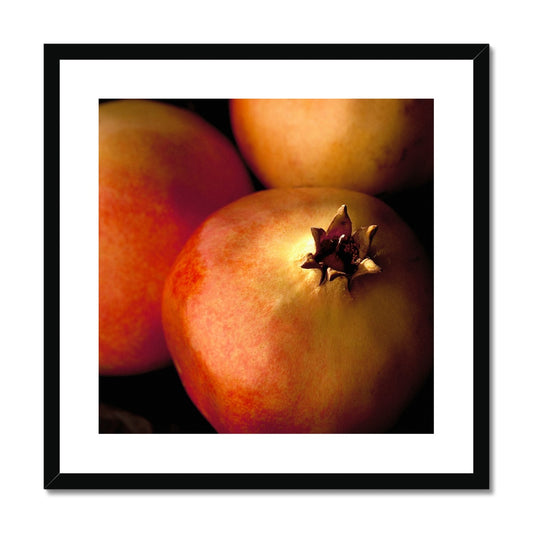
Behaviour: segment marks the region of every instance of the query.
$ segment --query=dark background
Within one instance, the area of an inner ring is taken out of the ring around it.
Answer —
[[[198,411],[187,395],[173,366],[141,375],[122,377],[99,377],[100,433],[215,433],[213,428]],[[412,228],[425,248],[431,260],[433,259],[433,182],[422,187],[397,194],[383,195],[379,197],[392,207]],[[431,375],[390,433],[433,433],[434,427],[433,375]],[[228,101],[223,99],[207,100],[158,100],[173,105],[186,108],[198,114],[218,129],[235,144],[230,123]],[[256,189],[260,190],[264,188],[250,171]]]

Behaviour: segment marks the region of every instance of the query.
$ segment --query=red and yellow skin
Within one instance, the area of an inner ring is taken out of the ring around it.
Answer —
[[[269,188],[315,186],[347,188],[374,195],[397,192],[424,184],[433,178],[433,100],[423,99],[276,99],[272,100],[254,99],[237,99],[231,101],[231,116],[233,132],[244,158],[257,177]]]
[[[353,191],[323,188],[268,189],[238,200],[209,217],[193,235],[179,255],[165,284],[162,316],[167,343],[183,383],[191,399],[217,431],[229,433],[383,432],[394,423],[429,373],[433,359],[433,318],[432,273],[424,251],[409,227],[389,207],[376,198]],[[381,272],[348,279],[342,276],[321,283],[321,270],[301,267],[316,247],[310,227],[327,228],[340,205],[346,205],[354,229],[371,224],[378,226],[368,253]]]
[[[161,300],[164,281],[176,256],[192,232],[213,211],[253,190],[249,175],[236,150],[224,136],[201,118],[186,110],[157,102],[128,100],[100,104],[99,143],[99,370],[102,375],[126,375],[143,373],[172,363],[166,346],[161,321]]]

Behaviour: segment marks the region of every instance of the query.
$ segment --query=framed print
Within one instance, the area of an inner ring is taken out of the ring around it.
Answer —
[[[44,46],[44,155],[45,201],[44,488],[59,489],[489,489],[489,46],[485,44],[393,45],[91,45],[48,44]]]

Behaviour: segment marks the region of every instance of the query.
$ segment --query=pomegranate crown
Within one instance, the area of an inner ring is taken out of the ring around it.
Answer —
[[[311,232],[315,242],[315,253],[309,253],[301,267],[305,269],[315,268],[321,271],[320,286],[326,281],[331,281],[339,277],[344,277],[348,279],[348,285],[350,289],[352,280],[362,275],[378,273],[382,270],[368,255],[372,240],[378,228],[377,225],[362,226],[352,233],[352,224],[347,212],[347,205],[342,205],[338,210],[327,230],[312,227]]]

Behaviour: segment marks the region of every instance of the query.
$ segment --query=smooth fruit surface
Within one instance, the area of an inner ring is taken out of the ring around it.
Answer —
[[[433,174],[433,99],[327,99],[309,100],[297,99],[253,100],[237,99],[231,101],[231,117],[233,131],[241,152],[252,170],[266,187],[322,186],[348,188],[369,194],[389,193],[420,185],[431,179]]]
[[[163,285],[176,254],[203,219],[218,208],[252,191],[252,186],[248,174],[235,149],[226,138],[201,118],[186,110],[156,102],[128,100],[100,104],[99,132],[99,370],[103,375],[124,375],[144,372],[172,363],[165,344],[161,321],[161,300]]]
[[[210,216],[192,236],[179,255],[166,282],[163,299],[163,321],[167,343],[183,383],[192,401],[218,432],[296,433],[301,432],[381,432],[392,426],[432,368],[433,353],[432,272],[423,249],[409,227],[386,204],[374,197],[348,190],[321,188],[297,188],[260,191],[234,202]],[[345,204],[354,229],[372,224],[378,226],[367,254],[379,266],[382,272],[352,279],[350,292],[345,276],[321,283],[321,271],[316,268],[301,268],[309,254],[316,251],[311,228],[327,228],[338,209]]]

